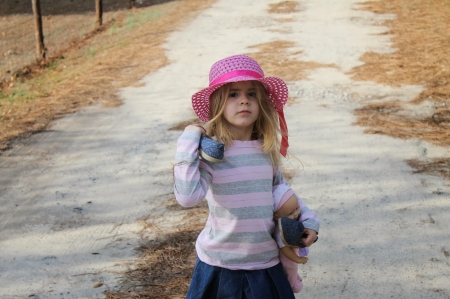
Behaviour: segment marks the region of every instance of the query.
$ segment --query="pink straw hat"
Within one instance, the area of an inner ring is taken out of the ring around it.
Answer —
[[[209,99],[212,93],[219,88],[228,83],[234,82],[254,80],[261,82],[266,88],[268,95],[280,117],[280,126],[282,133],[282,144],[281,153],[285,156],[288,145],[287,136],[287,127],[283,112],[283,108],[288,99],[288,89],[286,84],[282,79],[275,77],[264,77],[264,72],[256,61],[251,57],[243,55],[234,55],[221,60],[213,64],[210,71],[209,78],[209,86],[192,95],[192,104],[195,112],[201,121],[206,122],[209,120],[209,110],[210,104]]]

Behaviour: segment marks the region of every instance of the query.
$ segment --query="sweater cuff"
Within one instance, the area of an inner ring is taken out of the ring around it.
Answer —
[[[310,218],[302,222],[303,226],[308,229],[311,229],[319,233],[319,223],[313,219]]]

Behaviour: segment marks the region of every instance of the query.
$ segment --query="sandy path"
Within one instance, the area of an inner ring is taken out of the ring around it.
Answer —
[[[180,31],[171,35],[166,46],[171,64],[144,78],[145,87],[123,89],[124,105],[113,109],[93,107],[57,121],[48,132],[33,136],[1,158],[0,298],[79,298],[103,298],[102,291],[115,286],[120,280],[120,263],[132,259],[139,241],[140,218],[151,216],[160,227],[174,225],[182,212],[167,212],[160,204],[171,197],[171,165],[179,132],[166,130],[181,121],[193,118],[188,96],[206,84],[210,65],[218,59],[237,53],[252,53],[250,46],[280,40],[294,40],[297,46],[290,49],[296,59],[337,65],[339,68],[323,68],[310,71],[307,80],[288,82],[294,102],[285,112],[290,130],[291,152],[303,162],[303,166],[292,157],[286,161],[286,168],[296,171],[291,185],[321,217],[320,242],[312,247],[309,264],[298,267],[305,280],[305,289],[298,298],[449,298],[450,266],[444,252],[450,250],[448,193],[449,184],[435,177],[414,174],[403,160],[425,155],[448,155],[448,149],[437,148],[419,140],[404,141],[376,135],[364,135],[362,128],[352,126],[352,110],[370,96],[382,100],[394,97],[407,99],[420,91],[421,86],[407,86],[397,89],[366,82],[353,82],[346,72],[360,63],[358,59],[365,51],[392,52],[387,35],[375,35],[386,30],[377,25],[383,17],[352,9],[358,1],[309,0],[301,2],[302,10],[288,15],[268,14],[268,5],[277,1],[221,0]],[[280,17],[292,17],[293,22],[277,22]],[[105,283],[100,288],[92,287],[99,282]]]

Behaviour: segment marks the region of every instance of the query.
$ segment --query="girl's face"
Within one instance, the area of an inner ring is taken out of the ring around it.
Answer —
[[[244,138],[244,140],[251,137],[254,122],[258,119],[260,110],[259,103],[256,94],[256,89],[252,81],[232,82],[228,97],[226,101],[223,114],[229,125],[230,129],[234,136],[238,139]]]

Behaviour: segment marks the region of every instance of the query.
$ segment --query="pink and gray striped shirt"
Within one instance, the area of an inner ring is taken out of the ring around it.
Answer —
[[[269,268],[279,263],[278,248],[273,236],[275,225],[273,218],[274,206],[274,197],[289,197],[294,194],[278,168],[274,170],[269,155],[260,149],[261,141],[236,141],[225,150],[225,157],[222,163],[215,164],[199,159],[198,148],[201,132],[193,131],[185,131],[180,137],[177,144],[176,163],[174,170],[175,183],[174,190],[176,198],[180,205],[187,207],[194,206],[204,198],[208,201],[209,214],[205,227],[198,236],[196,243],[196,249],[199,259],[208,264],[230,269],[252,270]],[[308,219],[303,223],[305,227],[318,231],[319,225],[317,217],[299,198],[301,212]]]

